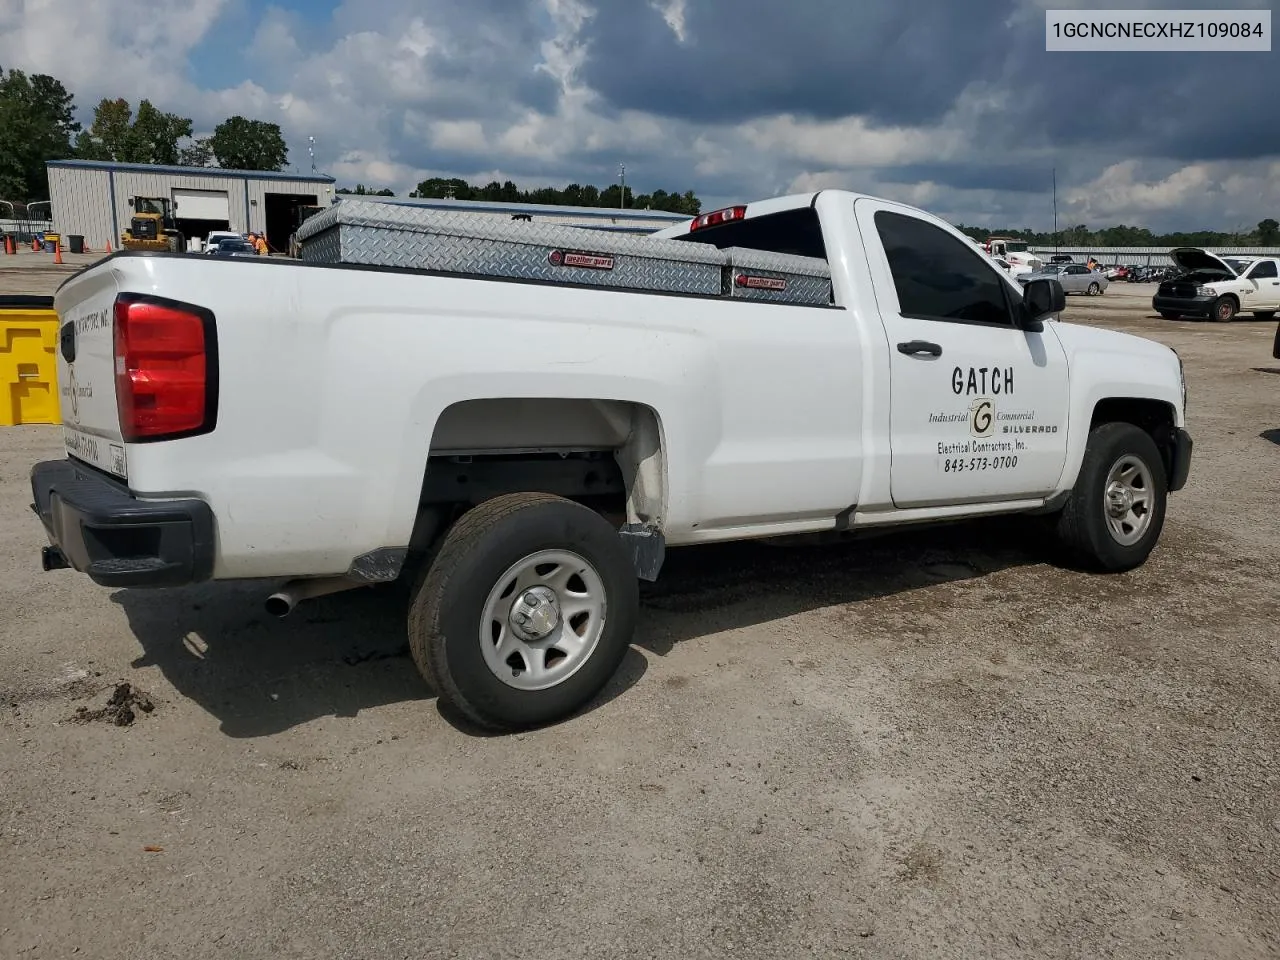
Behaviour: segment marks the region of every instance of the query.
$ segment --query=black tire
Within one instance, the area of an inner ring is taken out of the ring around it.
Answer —
[[[1166,320],[1170,320],[1171,321],[1179,319],[1181,315],[1175,312],[1161,311],[1160,316]]]
[[[414,594],[408,617],[409,644],[415,664],[438,695],[479,726],[506,731],[537,726],[571,715],[595,696],[616,672],[627,652],[638,616],[638,582],[632,562],[616,530],[596,512],[572,501],[543,493],[516,493],[488,500],[465,513],[444,535]],[[500,679],[488,663],[480,642],[487,600],[507,570],[525,558],[544,550],[565,550],[588,562],[600,580],[605,605],[599,639],[575,671],[548,688],[537,690],[518,689]]]
[[[1092,282],[1087,289],[1087,294],[1090,296],[1098,296],[1101,292],[1101,286],[1096,282]]]
[[[1122,572],[1142,565],[1158,542],[1165,518],[1168,480],[1163,460],[1157,447],[1149,434],[1132,424],[1117,422],[1100,425],[1091,432],[1077,481],[1057,521],[1057,535],[1069,552],[1085,566],[1105,572]],[[1124,544],[1112,534],[1107,513],[1108,476],[1114,465],[1127,458],[1134,458],[1144,464],[1151,479],[1151,506],[1145,530],[1135,543]]]
[[[1253,316],[1257,319],[1267,321],[1272,320],[1276,315],[1276,311],[1260,311],[1262,312],[1254,311]]]
[[[1238,304],[1232,296],[1223,296],[1214,301],[1210,311],[1210,318],[1219,322],[1230,322],[1234,319],[1238,310]]]

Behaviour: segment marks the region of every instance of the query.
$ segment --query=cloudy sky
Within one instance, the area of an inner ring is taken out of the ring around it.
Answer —
[[[1280,51],[1253,54],[1045,53],[1045,7],[1269,8],[1267,0],[1086,4],[1048,0],[275,0],[0,0],[0,65],[52,73],[67,83],[85,114],[101,96],[143,99],[192,118],[201,132],[234,112],[281,123],[298,170],[309,169],[306,136],[317,138],[317,165],[347,185],[359,181],[406,191],[424,177],[446,175],[477,181],[511,178],[522,186],[612,181],[622,160],[637,191],[694,189],[706,206],[822,187],[851,188],[903,200],[964,223],[1052,228],[1051,169],[1058,168],[1060,222],[1102,226],[1123,222],[1157,229],[1250,228],[1263,216],[1280,216]]]

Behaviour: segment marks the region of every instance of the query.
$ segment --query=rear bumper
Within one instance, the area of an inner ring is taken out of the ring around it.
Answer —
[[[1193,445],[1192,438],[1185,429],[1179,428],[1173,431],[1172,453],[1168,486],[1170,492],[1180,491],[1188,481]]]
[[[1188,316],[1209,316],[1215,298],[1185,298],[1163,297],[1156,295],[1153,299],[1153,307],[1156,312],[1163,313],[1173,313]]]
[[[68,565],[104,587],[176,586],[210,579],[213,570],[215,550],[213,510],[200,500],[141,501],[132,496],[124,486],[98,472],[69,459],[40,462],[31,469],[33,508],[43,523],[53,551],[46,551],[45,568]]]

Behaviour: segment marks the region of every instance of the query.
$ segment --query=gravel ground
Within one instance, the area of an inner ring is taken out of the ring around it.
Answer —
[[[1276,628],[1280,471],[1280,362],[1270,358],[1274,323],[1168,323],[1150,314],[1149,286],[1115,284],[1102,299],[1071,298],[1068,318],[1146,334],[1179,348],[1188,364],[1196,454],[1189,488],[1173,499],[1163,542],[1145,568],[1110,578],[1055,568],[1016,519],[918,532],[831,548],[720,547],[675,553],[661,583],[646,589],[639,641],[607,693],[582,716],[533,734],[486,738],[438,707],[405,655],[401,606],[373,595],[346,594],[313,601],[282,622],[261,611],[271,584],[219,585],[169,592],[105,591],[75,573],[39,571],[40,526],[28,510],[30,463],[59,453],[57,428],[10,428],[0,434],[0,957],[463,958],[534,957],[1192,958],[1273,958],[1280,954],[1280,632]]]

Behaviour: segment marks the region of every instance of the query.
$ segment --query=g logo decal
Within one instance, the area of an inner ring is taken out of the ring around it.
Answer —
[[[983,398],[974,401],[970,408],[970,428],[972,435],[979,438],[989,436],[994,432],[994,412],[993,401],[987,398]]]

